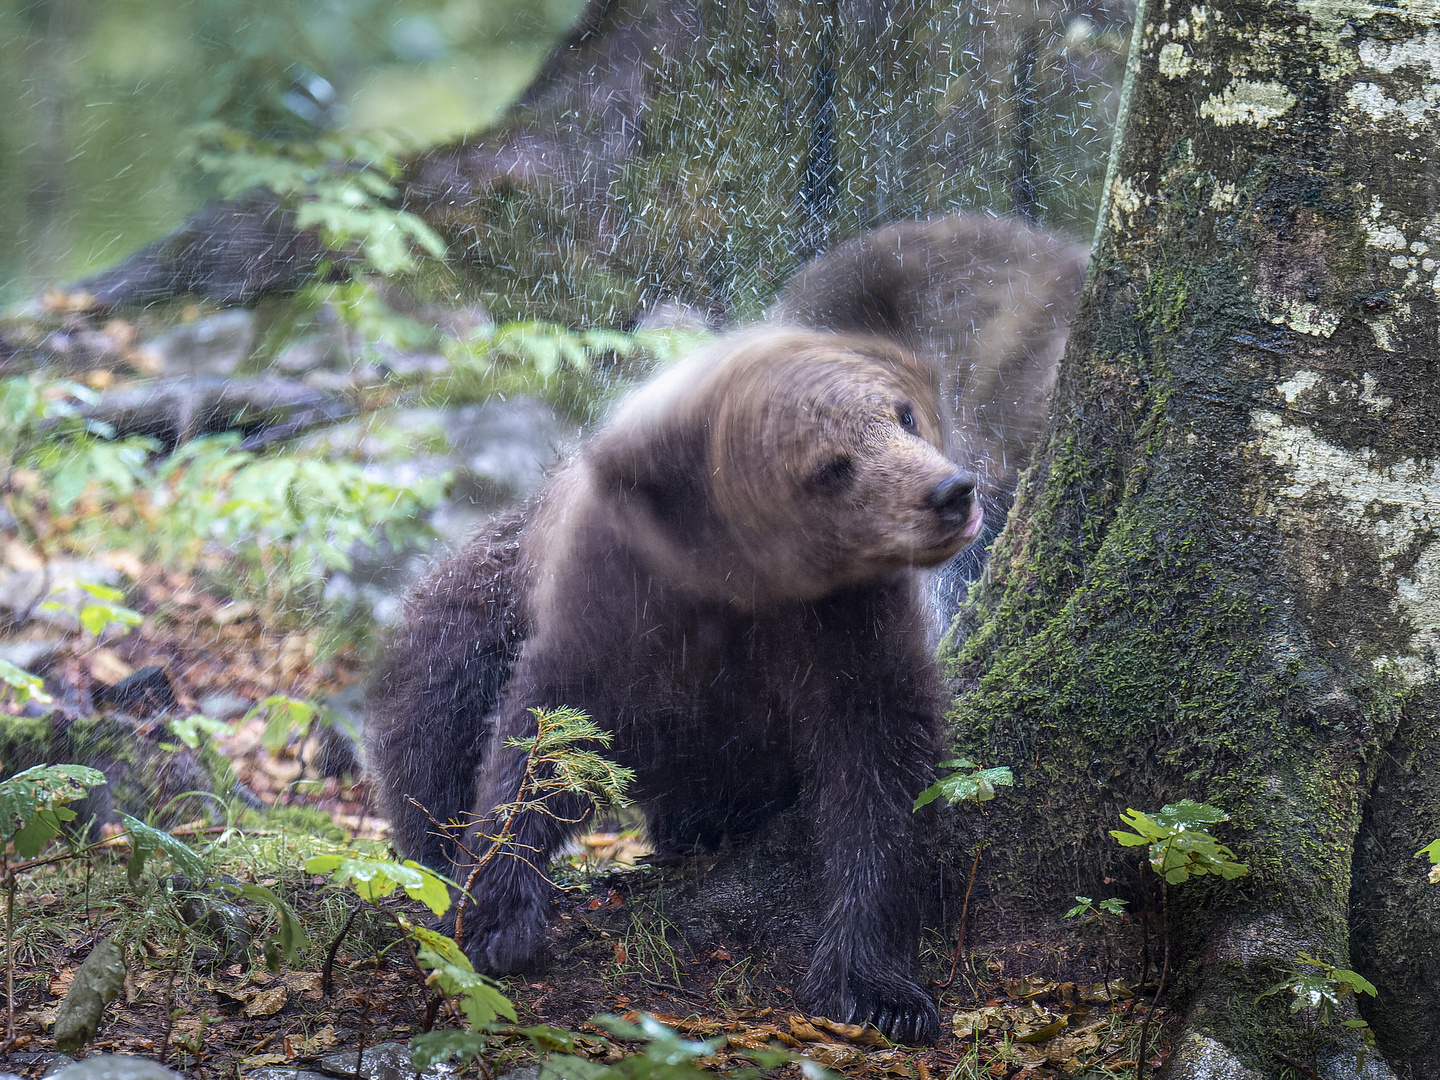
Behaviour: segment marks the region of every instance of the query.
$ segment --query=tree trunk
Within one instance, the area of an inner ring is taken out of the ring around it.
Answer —
[[[1076,893],[1154,904],[1158,879],[1106,835],[1126,806],[1150,811],[1187,797],[1221,806],[1234,820],[1219,829],[1251,871],[1231,884],[1204,877],[1171,889],[1168,932],[1182,969],[1174,995],[1187,1017],[1165,1075],[1175,1079],[1296,1076],[1277,1054],[1304,1061],[1326,1078],[1357,1075],[1354,1031],[1321,1026],[1312,1042],[1287,993],[1257,997],[1290,975],[1301,951],[1365,973],[1381,996],[1359,1002],[1393,1074],[1418,1080],[1440,1075],[1440,896],[1414,852],[1440,835],[1437,652],[1440,641],[1440,396],[1436,381],[1440,244],[1435,146],[1440,69],[1433,3],[1383,8],[1359,1],[1254,4],[1228,0],[1198,8],[1151,0],[1138,13],[1123,108],[1085,297],[1059,377],[1052,430],[978,588],[941,650],[961,688],[954,713],[961,752],[1017,770],[1018,788],[998,802],[992,826],[992,901],[1037,920],[1054,920]],[[1393,1075],[1372,1054],[1363,1076]]]
[[[593,0],[570,39],[556,48],[519,102],[492,130],[419,156],[408,166],[402,197],[445,236],[468,284],[495,314],[606,324],[625,323],[662,300],[695,306],[717,323],[754,318],[803,259],[873,225],[978,206],[1005,212],[1016,207],[1050,225],[1079,231],[1093,221],[1123,48],[1123,0],[1060,4],[1052,0],[791,0],[759,5],[710,0]],[[294,286],[324,261],[317,245],[293,239],[290,221],[269,199],[200,211],[184,228],[79,285],[106,306],[192,292],[236,304]]]

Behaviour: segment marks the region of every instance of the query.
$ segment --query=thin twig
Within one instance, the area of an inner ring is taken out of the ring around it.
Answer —
[[[16,1037],[14,1004],[15,1000],[14,985],[14,929],[13,920],[14,898],[17,883],[14,873],[9,871],[7,858],[0,852],[0,871],[4,871],[5,889],[6,954],[6,985],[7,989],[6,1024],[4,1047],[7,1051],[14,1043]]]
[[[368,1015],[371,1003],[369,994],[361,997],[361,1011],[358,1029],[358,1045],[353,1073],[355,1080],[360,1080],[367,1029]]]
[[[1145,1053],[1148,1032],[1160,999],[1164,992],[1170,957],[1168,933],[1168,885],[1162,881],[1161,893],[1162,899],[1161,922],[1160,926],[1163,946],[1163,960],[1160,978],[1156,993],[1142,1025],[1137,1056],[1137,1080],[1145,1080],[1147,1065]]]
[[[158,1057],[159,1064],[164,1065],[168,1055],[173,1028],[174,1015],[173,1010],[173,989],[178,968],[179,960],[177,955],[170,968],[163,1005],[164,1021],[160,1051]]]
[[[363,901],[357,901],[345,923],[330,945],[322,969],[322,996],[329,997],[333,992],[333,969],[340,945],[350,930],[363,905]]]
[[[984,846],[984,835],[977,846],[970,870],[958,928],[957,943],[952,958],[952,963],[948,977],[943,982],[932,980],[930,985],[943,989],[948,988],[952,985],[958,969],[959,962],[965,947],[968,906]]]
[[[1314,1069],[1278,1050],[1272,1050],[1273,1056],[1305,1075],[1313,1080],[1324,1080]]]

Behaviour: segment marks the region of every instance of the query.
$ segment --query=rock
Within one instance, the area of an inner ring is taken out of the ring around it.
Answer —
[[[119,579],[118,571],[106,565],[87,560],[61,558],[51,560],[38,567],[27,566],[10,570],[0,570],[0,615],[8,614],[11,621],[22,623],[33,620],[48,623],[66,631],[77,630],[79,625],[73,609],[90,598],[79,583],[114,585]],[[55,601],[60,610],[39,610],[44,601]]]
[[[331,369],[351,366],[352,356],[339,337],[333,334],[317,334],[300,340],[287,347],[277,356],[272,365],[276,369],[290,375],[302,375],[318,369]]]
[[[0,639],[0,659],[37,674],[41,673],[64,644],[64,638],[40,638],[25,640]]]
[[[210,375],[191,375],[107,389],[95,404],[81,409],[86,417],[109,424],[117,435],[147,435],[172,447],[197,436],[231,430],[251,432],[250,439],[260,443],[291,437],[318,424],[333,422],[353,414],[353,407],[340,398],[296,380],[269,374],[245,381]]]
[[[229,894],[220,890],[198,889],[183,874],[173,874],[170,880],[172,888],[177,895],[179,912],[186,924],[207,934],[221,947],[220,957],[226,962],[248,963],[253,930],[250,918],[242,905],[232,900]],[[238,880],[230,877],[216,878],[217,883],[240,884]]]
[[[296,1067],[270,1066],[264,1066],[248,1070],[244,1075],[244,1080],[332,1080],[325,1074]]]
[[[250,310],[231,308],[177,327],[145,344],[142,349],[159,360],[165,375],[229,375],[249,354],[255,338],[254,315]]]
[[[364,1049],[359,1071],[360,1080],[412,1080],[416,1075],[408,1042],[385,1042]],[[316,1067],[330,1077],[349,1078],[356,1076],[356,1051],[352,1049],[328,1055],[319,1060]],[[418,1074],[424,1080],[442,1080],[457,1071],[455,1066],[438,1064]]]
[[[76,1059],[67,1054],[57,1053],[50,1056],[41,1075],[43,1080],[56,1074],[75,1063]]]
[[[182,1080],[178,1074],[152,1061],[137,1057],[102,1054],[89,1057],[80,1061],[73,1061],[58,1072],[45,1074],[57,1080]]]
[[[126,967],[122,950],[107,937],[94,947],[76,972],[69,989],[57,1012],[53,1034],[55,1047],[63,1052],[78,1049],[94,1038],[105,1006],[123,991],[126,974]],[[66,1069],[67,1080],[122,1080],[121,1074],[86,1073],[83,1077],[71,1077]]]
[[[173,687],[162,665],[151,665],[137,670],[113,685],[97,684],[92,692],[96,707],[112,707],[137,716],[149,716],[164,712],[176,705]]]
[[[198,712],[215,720],[227,720],[247,712],[253,703],[251,700],[229,691],[222,690],[207,694],[199,698],[197,702]]]

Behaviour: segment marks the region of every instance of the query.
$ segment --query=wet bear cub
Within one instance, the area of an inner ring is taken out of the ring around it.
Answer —
[[[916,980],[922,865],[919,824],[911,808],[943,750],[942,686],[931,655],[915,568],[939,565],[976,539],[982,524],[972,478],[947,459],[936,370],[887,338],[778,327],[723,338],[640,388],[524,511],[495,523],[417,588],[372,694],[368,758],[398,846],[406,854],[464,878],[416,800],[440,821],[478,817],[517,794],[525,760],[506,740],[534,734],[533,709],[572,706],[615,735],[609,754],[637,773],[631,793],[644,810],[652,840],[662,850],[712,846],[800,800],[820,859],[829,914],[797,995],[803,1007],[843,1022],[871,1022],[901,1042],[932,1042],[940,1032],[937,1009]],[[527,861],[502,857],[479,874],[462,942],[478,968],[499,974],[526,968],[542,957],[551,889]],[[537,852],[538,866],[565,841],[586,808],[555,802],[555,816],[532,814],[518,821],[516,843]]]

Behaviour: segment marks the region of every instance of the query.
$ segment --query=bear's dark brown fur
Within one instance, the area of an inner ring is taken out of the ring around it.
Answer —
[[[416,590],[372,697],[368,758],[401,851],[447,871],[452,853],[408,795],[442,821],[483,814],[516,794],[525,760],[506,740],[534,733],[533,707],[573,706],[616,736],[610,754],[632,769],[653,842],[665,850],[714,845],[801,799],[822,862],[829,914],[797,997],[806,1007],[837,1020],[872,1023],[904,1042],[934,1041],[939,1013],[914,977],[919,927],[920,827],[911,807],[943,749],[942,687],[930,652],[914,568],[937,565],[974,540],[982,524],[971,481],[948,458],[934,368],[885,338],[776,328],[727,338],[665,372],[633,395],[526,511],[494,525]],[[542,956],[550,888],[521,859],[498,859],[480,872],[463,944],[479,968],[497,973],[523,969]],[[574,828],[585,807],[554,800],[554,815],[522,815],[515,841],[549,856]]]

